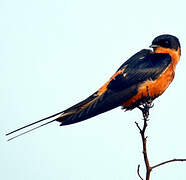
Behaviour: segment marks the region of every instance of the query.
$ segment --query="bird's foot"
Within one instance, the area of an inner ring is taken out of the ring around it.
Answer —
[[[147,101],[143,104],[138,106],[138,107],[141,111],[143,115],[144,119],[148,119],[149,115],[149,109],[153,107],[154,105],[153,103],[152,105],[152,100],[149,100]]]

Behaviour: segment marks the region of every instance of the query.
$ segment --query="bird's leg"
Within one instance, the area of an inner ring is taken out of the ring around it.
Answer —
[[[142,112],[144,120],[147,120],[149,115],[149,109],[153,107],[154,105],[153,103],[152,105],[152,100],[149,94],[149,90],[147,85],[146,87],[147,91],[147,95],[145,103],[140,106],[140,104],[138,107]]]

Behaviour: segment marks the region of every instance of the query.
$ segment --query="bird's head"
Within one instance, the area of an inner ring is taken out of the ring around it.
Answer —
[[[150,47],[154,49],[155,50],[157,48],[164,48],[171,49],[177,51],[179,49],[181,49],[180,43],[178,38],[174,36],[167,34],[163,34],[165,35],[161,35],[157,37],[152,41],[152,45]]]

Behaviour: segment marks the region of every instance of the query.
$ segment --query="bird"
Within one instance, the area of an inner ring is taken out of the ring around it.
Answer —
[[[63,111],[59,112],[55,114],[39,120],[27,125],[17,129],[6,134],[7,136],[28,127],[43,121],[49,120],[49,121],[17,135],[9,139],[9,141],[19,136],[46,125],[55,121],[60,123],[60,126],[64,126],[80,122],[91,118],[100,114],[116,108],[120,106],[125,110],[132,110],[138,107],[146,102],[149,98],[153,100],[162,95],[174,79],[175,74],[176,66],[180,59],[181,53],[181,46],[178,38],[172,35],[168,34],[163,34],[154,38],[151,44],[148,49],[143,49],[136,53],[123,63],[110,79],[94,93],[84,100],[74,105]]]

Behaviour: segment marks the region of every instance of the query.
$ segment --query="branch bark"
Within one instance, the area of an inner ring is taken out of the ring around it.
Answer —
[[[143,122],[144,121],[143,127],[142,129],[136,121],[135,123],[140,132],[143,148],[143,155],[146,168],[146,180],[150,180],[150,175],[152,170],[152,166],[151,168],[147,152],[147,136],[145,134],[146,129],[148,125],[149,109],[153,107],[152,102],[153,101],[146,101],[148,102],[144,103],[143,107],[138,107],[142,112],[144,120],[143,118]],[[143,179],[139,173],[139,169],[138,171],[138,176],[143,180]],[[138,170],[140,166],[138,164]]]
[[[181,162],[186,161],[186,159],[174,159],[166,161],[165,161],[156,165],[152,166],[152,169],[154,169],[160,166],[164,165],[168,163],[174,162],[178,161],[176,162],[180,161]]]
[[[159,164],[152,166],[150,164],[148,155],[147,150],[147,136],[145,134],[146,129],[148,125],[149,110],[153,107],[152,102],[152,101],[149,97],[148,99],[143,105],[138,107],[141,111],[143,115],[143,127],[142,129],[136,121],[135,123],[136,125],[139,130],[141,137],[143,148],[143,154],[146,170],[146,175],[145,180],[150,180],[151,171],[156,168],[166,164],[168,163],[182,161],[180,162],[186,161],[186,159],[173,159],[159,163]],[[138,175],[141,180],[144,180],[140,174],[140,165],[138,165],[137,172]],[[148,88],[147,86],[147,92],[149,96]]]

